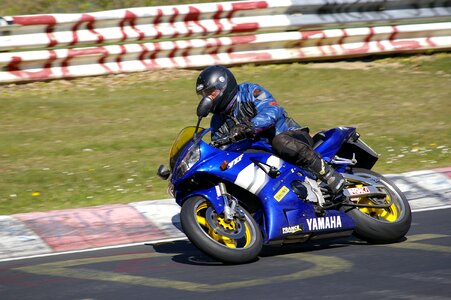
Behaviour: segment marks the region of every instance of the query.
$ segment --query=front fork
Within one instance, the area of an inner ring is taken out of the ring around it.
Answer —
[[[222,182],[220,182],[215,188],[217,192],[222,198],[224,202],[224,219],[229,222],[231,221],[236,217],[243,219],[245,215],[243,211],[238,207],[237,208],[238,203],[237,199],[227,192],[226,185]]]
[[[183,205],[184,201],[192,197],[201,197],[207,199],[211,204],[218,215],[224,214],[224,219],[228,222],[232,221],[233,219],[237,217],[242,220],[246,219],[243,211],[240,207],[237,199],[232,195],[227,192],[226,186],[222,181],[215,186],[212,186],[206,189],[197,190],[185,195],[176,201],[179,205]]]

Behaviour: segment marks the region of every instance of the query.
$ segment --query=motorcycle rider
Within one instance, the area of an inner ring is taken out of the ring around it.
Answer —
[[[213,141],[224,137],[229,136],[235,141],[249,137],[267,138],[276,153],[281,158],[308,170],[315,174],[321,181],[325,182],[333,194],[337,194],[343,189],[345,181],[341,174],[335,171],[332,167],[325,163],[321,156],[313,150],[313,141],[309,133],[309,128],[301,126],[292,119],[288,115],[268,91],[258,84],[246,82],[239,85],[230,70],[223,66],[216,65],[205,68],[198,77],[196,83],[196,93],[201,97],[208,97],[213,101],[211,126]]]

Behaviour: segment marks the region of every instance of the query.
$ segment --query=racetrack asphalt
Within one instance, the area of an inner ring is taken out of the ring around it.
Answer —
[[[352,237],[281,246],[266,246],[256,261],[241,265],[227,265],[211,260],[200,252],[188,240],[160,243],[144,244],[126,247],[0,262],[0,295],[2,300],[79,299],[113,300],[120,299],[194,299],[312,299],[363,299],[367,300],[392,299],[451,299],[451,224],[449,220],[451,208],[436,210],[414,211],[412,226],[405,239],[398,243],[379,245],[368,244]]]
[[[14,260],[27,257],[44,256],[59,253],[90,250],[100,248],[147,243],[171,239],[182,239],[186,237],[180,229],[179,213],[180,209],[173,199],[146,201],[127,204],[108,205],[75,209],[19,214],[8,216],[0,216],[0,261]],[[448,168],[387,175],[406,195],[412,209],[418,211],[451,206],[451,167]]]

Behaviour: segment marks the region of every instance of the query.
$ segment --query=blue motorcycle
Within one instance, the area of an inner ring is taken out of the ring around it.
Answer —
[[[195,246],[208,255],[225,263],[244,263],[256,259],[264,245],[275,244],[300,243],[318,239],[339,237],[353,234],[359,238],[371,243],[390,243],[400,241],[409,230],[411,223],[411,209],[403,193],[387,178],[371,170],[378,158],[378,154],[362,141],[355,128],[340,127],[321,132],[314,136],[315,150],[346,179],[345,189],[338,195],[334,195],[309,172],[287,162],[276,156],[269,145],[261,140],[245,139],[236,142],[229,138],[211,141],[210,130],[199,127],[202,118],[208,116],[212,103],[205,97],[197,108],[198,121],[196,126],[187,127],[180,132],[170,151],[170,168],[161,165],[157,173],[164,179],[170,179],[168,191],[181,207],[181,225],[186,235]]]

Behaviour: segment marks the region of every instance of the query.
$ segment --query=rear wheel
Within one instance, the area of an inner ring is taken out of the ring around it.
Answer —
[[[404,195],[396,186],[393,182],[378,173],[365,169],[360,169],[354,168],[352,174],[371,180],[377,179],[379,186],[378,190],[386,193],[386,198],[358,197],[353,199],[353,203],[367,205],[370,207],[364,207],[351,208],[343,205],[342,210],[352,217],[356,224],[355,235],[360,238],[369,242],[376,243],[386,243],[397,242],[407,233],[410,228],[412,216],[410,206]],[[391,204],[386,208],[371,207],[371,206],[381,204]],[[354,186],[347,187],[362,187],[364,183],[353,182]]]
[[[237,208],[241,212],[240,216],[234,217],[231,221],[227,221],[222,214],[217,214],[213,207],[205,198],[199,197],[193,197],[186,200],[183,204],[181,211],[181,222],[183,230],[191,242],[206,254],[219,260],[228,263],[243,263],[248,262],[256,258],[261,251],[263,243],[260,230],[256,222],[248,212],[239,206]]]

